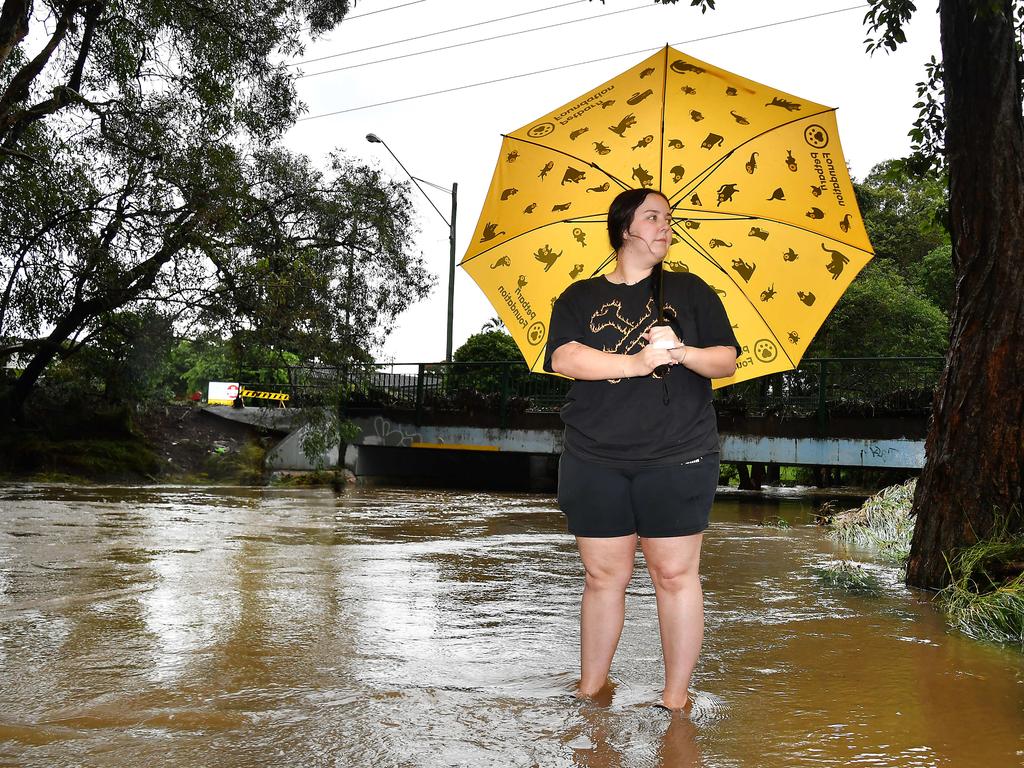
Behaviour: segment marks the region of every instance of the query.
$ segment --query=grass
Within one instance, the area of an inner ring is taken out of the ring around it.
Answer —
[[[908,556],[914,525],[910,512],[916,485],[916,478],[902,484],[889,487],[872,496],[859,508],[834,515],[831,519],[830,526],[833,537],[843,543],[876,547],[882,559],[894,563],[902,564]]]
[[[207,457],[204,469],[204,473],[208,479],[223,482],[227,482],[244,485],[258,485],[263,483],[264,475],[264,460],[266,456],[266,450],[256,442],[245,443],[237,452],[226,451],[213,451]]]
[[[323,470],[299,471],[280,471],[273,474],[269,480],[272,485],[284,487],[311,487],[330,486],[336,490],[340,490],[347,486],[349,482],[344,471],[333,469],[321,469]]]
[[[951,625],[970,637],[1015,646],[1024,651],[1024,533],[1009,533],[1005,520],[990,538],[978,542],[958,552],[949,563],[951,583],[939,593],[938,599],[946,611]]]
[[[882,585],[876,575],[862,566],[847,560],[840,560],[811,570],[828,587],[838,588],[853,592],[873,594],[877,594],[883,591]]]
[[[160,472],[160,460],[142,440],[133,436],[114,438],[109,437],[70,439],[53,439],[33,432],[17,432],[0,439],[0,470],[15,476],[29,476],[38,481],[56,481],[60,479],[79,482],[127,479],[134,480],[151,479]]]

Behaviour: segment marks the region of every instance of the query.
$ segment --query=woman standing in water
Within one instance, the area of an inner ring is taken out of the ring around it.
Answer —
[[[562,411],[566,437],[559,467],[558,501],[577,543],[586,574],[581,609],[581,696],[593,696],[604,688],[624,623],[625,601],[638,539],[655,588],[665,673],[661,705],[680,710],[688,704],[688,688],[703,638],[703,600],[698,571],[701,544],[719,476],[718,437],[709,379],[733,375],[739,348],[724,309],[713,289],[691,273],[666,273],[663,278],[664,295],[658,297],[662,263],[671,244],[670,205],[663,193],[636,188],[619,194],[608,209],[608,234],[618,262],[611,273],[571,284],[553,305],[545,369],[575,378]],[[668,325],[656,325],[660,300]]]

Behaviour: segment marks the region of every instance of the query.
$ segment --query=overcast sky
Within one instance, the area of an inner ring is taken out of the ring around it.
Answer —
[[[365,142],[366,133],[378,133],[413,175],[448,188],[458,182],[457,261],[461,259],[472,234],[498,155],[502,134],[514,130],[623,71],[666,44],[712,64],[817,102],[836,107],[842,142],[853,176],[861,179],[878,162],[908,153],[908,132],[915,118],[916,83],[923,79],[925,61],[939,54],[938,20],[933,8],[919,9],[908,29],[908,43],[892,55],[864,53],[866,5],[838,0],[717,0],[718,10],[703,15],[686,0],[665,7],[650,0],[523,0],[513,3],[482,0],[357,0],[347,20],[336,31],[312,44],[297,63],[299,95],[309,108],[306,116],[285,138],[290,147],[319,158],[336,149],[379,165],[398,179],[405,174],[381,145]],[[448,226],[415,189],[413,199],[421,230],[417,244],[438,281],[430,297],[405,312],[378,359],[401,362],[442,361],[445,351],[448,266]],[[455,284],[454,348],[496,314],[470,277],[457,268]],[[448,217],[451,197],[427,187],[436,206]]]

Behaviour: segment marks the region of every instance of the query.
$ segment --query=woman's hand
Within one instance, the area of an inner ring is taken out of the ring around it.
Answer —
[[[647,341],[649,346],[655,346],[664,349],[673,349],[682,346],[682,343],[676,335],[671,327],[667,325],[655,325],[643,334],[643,338]]]
[[[664,365],[672,365],[676,362],[670,350],[658,347],[650,343],[639,352],[630,356],[629,360],[633,369],[628,375],[634,377],[646,376],[653,372],[657,367]]]

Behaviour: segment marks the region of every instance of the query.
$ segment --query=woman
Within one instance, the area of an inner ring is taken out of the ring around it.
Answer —
[[[718,440],[709,379],[733,375],[739,348],[720,299],[708,285],[688,272],[663,275],[663,296],[658,297],[662,263],[671,244],[671,207],[663,193],[640,189],[621,192],[609,208],[608,233],[618,261],[611,273],[571,284],[553,305],[545,368],[575,379],[562,411],[566,434],[559,469],[558,501],[577,543],[586,574],[581,609],[581,696],[592,697],[606,686],[610,665],[623,627],[626,589],[631,577],[638,539],[655,588],[665,672],[661,706],[680,710],[688,704],[688,687],[703,639],[703,601],[698,572],[701,545],[719,475]],[[655,325],[661,300],[668,325]]]

